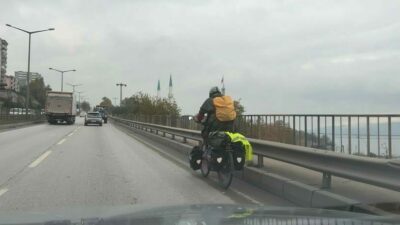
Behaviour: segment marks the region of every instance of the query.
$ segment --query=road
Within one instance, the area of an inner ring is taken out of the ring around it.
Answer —
[[[101,127],[93,126],[83,126],[82,118],[78,118],[76,125],[51,125],[45,124],[0,132],[0,212],[7,211],[44,211],[57,208],[111,206],[133,205],[137,204],[156,205],[204,204],[215,203],[240,204],[250,204],[254,203],[279,206],[293,206],[289,202],[273,195],[242,183],[236,180],[232,190],[225,191],[221,189],[211,180],[202,178],[199,174],[192,171],[171,161],[141,142],[133,138],[111,124],[105,124]]]

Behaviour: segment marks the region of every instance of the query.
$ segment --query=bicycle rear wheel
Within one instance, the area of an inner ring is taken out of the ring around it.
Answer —
[[[201,172],[203,176],[203,177],[207,177],[208,176],[210,172],[210,168],[208,160],[207,161],[206,157],[203,157],[202,161],[201,162]]]
[[[231,184],[233,177],[233,157],[231,152],[228,152],[227,160],[224,164],[218,171],[218,180],[221,187],[225,189],[228,189]]]

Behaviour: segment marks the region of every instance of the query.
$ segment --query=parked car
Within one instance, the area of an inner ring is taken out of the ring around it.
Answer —
[[[90,112],[85,116],[85,120],[84,125],[87,126],[89,124],[96,124],[100,126],[102,126],[103,121],[102,118],[101,114],[98,112]]]
[[[18,115],[22,114],[22,108],[12,108],[9,110],[9,114],[12,115]]]

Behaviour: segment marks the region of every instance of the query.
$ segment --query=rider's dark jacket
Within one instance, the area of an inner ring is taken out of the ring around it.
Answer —
[[[216,110],[214,105],[213,100],[216,97],[220,97],[223,95],[219,93],[213,95],[207,99],[205,101],[200,108],[200,110],[198,116],[200,117],[199,119],[203,118],[206,113],[207,115],[207,119],[204,124],[204,127],[202,133],[204,138],[205,137],[206,138],[210,132],[217,131],[226,131],[233,132],[234,130],[234,121],[232,121],[222,122],[217,119],[215,113]]]

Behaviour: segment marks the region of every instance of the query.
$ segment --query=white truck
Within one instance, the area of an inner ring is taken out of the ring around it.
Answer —
[[[64,121],[68,124],[74,124],[76,115],[76,104],[74,94],[71,92],[62,92],[49,91],[47,94],[45,109],[45,113],[47,120],[50,124],[55,124],[59,122],[64,122]]]

